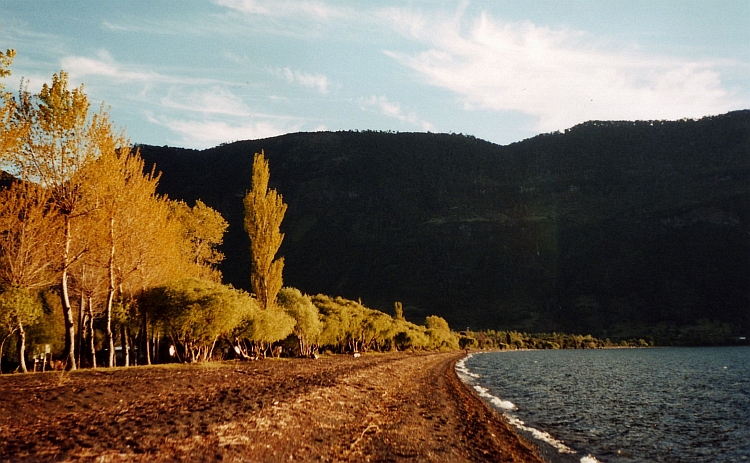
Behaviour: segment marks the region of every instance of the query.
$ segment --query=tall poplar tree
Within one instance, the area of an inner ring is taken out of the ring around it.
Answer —
[[[251,189],[244,198],[244,208],[245,212],[244,225],[250,239],[251,262],[251,285],[261,309],[275,308],[277,294],[283,285],[282,274],[284,263],[283,257],[275,258],[283,240],[284,234],[280,232],[280,226],[287,208],[280,195],[274,190],[268,188],[270,173],[268,164],[263,151],[254,155]]]

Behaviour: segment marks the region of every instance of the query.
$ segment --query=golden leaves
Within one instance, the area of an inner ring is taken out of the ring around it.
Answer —
[[[287,207],[282,198],[276,191],[268,189],[270,174],[268,163],[263,152],[254,155],[252,183],[251,189],[244,198],[245,218],[245,229],[249,236],[251,242],[250,247],[252,263],[251,274],[251,285],[262,308],[267,309],[275,304],[276,295],[283,285],[282,273],[283,269],[283,258],[274,260],[284,238],[284,234],[280,232],[280,226],[285,214]]]

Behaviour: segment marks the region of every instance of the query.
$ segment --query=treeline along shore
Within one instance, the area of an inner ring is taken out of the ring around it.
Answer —
[[[17,95],[2,91],[0,164],[5,170],[0,195],[0,371],[32,371],[61,367],[68,370],[149,364],[174,361],[195,363],[218,359],[259,359],[270,356],[318,357],[321,349],[336,352],[457,349],[459,340],[442,317],[426,316],[417,323],[405,320],[401,304],[395,302],[393,316],[366,307],[360,302],[322,295],[310,296],[283,284],[284,257],[278,254],[285,235],[280,229],[288,206],[269,184],[271,173],[263,151],[253,153],[252,172],[243,197],[245,229],[250,257],[245,270],[246,291],[224,283],[219,265],[225,258],[219,247],[229,224],[218,211],[197,200],[187,203],[156,192],[162,174],[146,168],[140,154],[114,125],[104,107],[94,113],[82,86],[70,89],[66,72],[60,71],[36,94],[22,88]],[[6,76],[16,52],[10,49],[0,55],[0,77]]]

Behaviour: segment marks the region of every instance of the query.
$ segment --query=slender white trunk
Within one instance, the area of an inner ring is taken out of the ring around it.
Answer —
[[[87,312],[88,324],[89,324],[88,331],[89,351],[91,367],[93,368],[97,368],[96,349],[95,341],[94,320],[91,297],[88,298]]]
[[[83,354],[83,342],[85,329],[84,322],[85,294],[82,288],[80,294],[80,295],[77,325],[76,360],[77,364],[81,366],[81,361]],[[85,265],[84,265],[81,272],[82,281],[85,281]]]
[[[60,285],[61,291],[61,300],[64,319],[65,331],[65,344],[64,353],[67,360],[67,369],[72,370],[77,370],[75,354],[75,327],[72,309],[69,296],[68,285],[68,274],[70,262],[71,228],[69,215],[65,215],[64,223],[65,231],[65,237],[62,272]]]
[[[152,365],[151,354],[151,350],[150,339],[148,334],[147,315],[145,309],[141,305],[141,310],[143,311],[142,318],[142,327],[143,343],[143,347],[146,357],[146,365]]]
[[[123,365],[127,367],[130,366],[129,340],[128,331],[127,327],[123,323],[121,326],[121,349],[123,357]]]
[[[115,290],[114,258],[115,252],[114,229],[114,218],[110,218],[110,251],[108,268],[109,278],[109,284],[107,297],[106,314],[106,339],[109,349],[109,358],[108,367],[115,367],[115,349],[112,328],[112,313]]]
[[[24,373],[28,372],[25,359],[26,341],[26,334],[22,323],[18,322],[18,353],[20,364],[21,371]]]

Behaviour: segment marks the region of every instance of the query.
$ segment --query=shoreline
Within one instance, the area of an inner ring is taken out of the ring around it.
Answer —
[[[0,421],[0,461],[52,460],[141,461],[209,460],[240,461],[475,461],[544,462],[537,447],[525,438],[459,378],[454,365],[465,356],[464,351],[443,353],[398,353],[324,357],[318,360],[290,359],[221,364],[157,366],[0,376],[0,416],[9,417]]]

